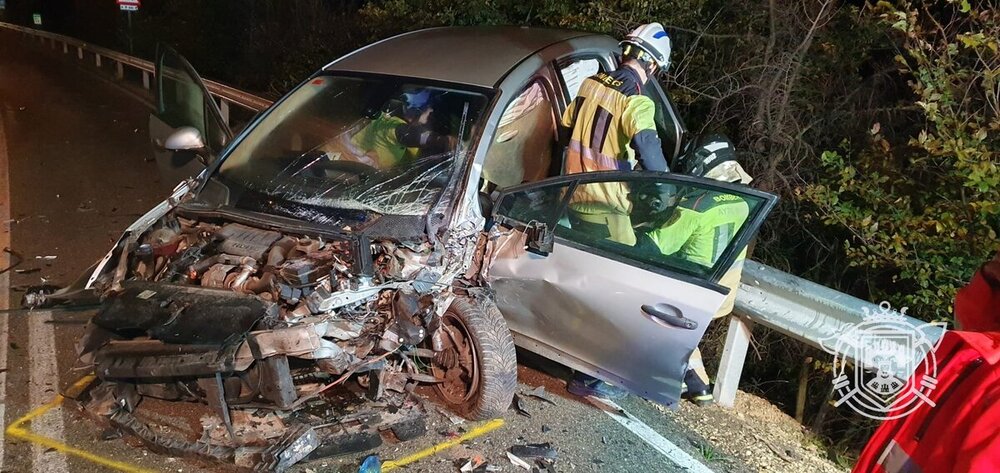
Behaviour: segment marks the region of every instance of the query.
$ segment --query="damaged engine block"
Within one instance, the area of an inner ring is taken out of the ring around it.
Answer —
[[[438,383],[457,358],[454,336],[439,322],[446,291],[431,291],[439,279],[425,264],[434,256],[430,245],[422,241],[370,241],[364,237],[336,238],[305,235],[210,218],[194,218],[170,214],[146,232],[125,243],[117,256],[117,267],[94,283],[104,302],[80,344],[80,359],[101,379],[105,399],[92,399],[90,411],[135,434],[143,432],[129,413],[142,396],[170,401],[200,401],[217,411],[232,436],[231,409],[263,409],[295,416],[297,429],[340,422],[314,410],[333,388],[349,386],[361,397],[401,408],[415,405],[410,394],[417,383]],[[279,463],[274,456],[253,463],[259,469],[263,461],[275,468]],[[316,432],[294,438],[298,449]],[[396,418],[411,422],[414,416],[396,414]]]

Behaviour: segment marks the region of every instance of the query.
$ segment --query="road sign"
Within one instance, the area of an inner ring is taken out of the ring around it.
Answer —
[[[32,15],[33,20],[33,24],[38,26],[42,25],[42,19],[41,14],[37,13],[36,13]]]
[[[138,11],[140,6],[140,0],[115,0],[122,11]]]
[[[6,0],[0,0],[0,10],[2,10],[6,9]]]

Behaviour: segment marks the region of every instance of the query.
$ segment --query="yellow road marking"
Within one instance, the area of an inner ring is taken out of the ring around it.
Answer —
[[[407,456],[398,460],[391,460],[382,464],[382,471],[389,471],[404,466],[453,447],[463,442],[483,435],[499,428],[504,425],[504,419],[493,419],[473,429],[459,437],[441,443]]]
[[[128,473],[145,473],[154,471],[134,465],[109,458],[71,446],[54,439],[33,433],[23,425],[34,419],[62,405],[65,398],[61,395],[57,395],[53,400],[41,406],[35,408],[8,426],[5,430],[7,436],[23,440],[50,448],[60,453],[75,456],[94,463]],[[94,380],[94,375],[86,375],[71,386],[70,391],[78,391]]]
[[[71,446],[54,439],[33,433],[23,425],[60,406],[65,398],[61,395],[57,395],[53,400],[32,410],[8,426],[5,430],[6,435],[50,448],[64,454],[76,456],[94,463],[128,473],[149,473],[154,471],[131,464],[119,461]],[[468,440],[484,435],[497,429],[504,425],[504,420],[497,418],[480,425],[459,437],[438,444],[397,460],[390,460],[381,465],[384,472],[405,466],[453,447]],[[78,391],[94,380],[94,375],[87,375],[76,382],[71,386],[70,391]]]

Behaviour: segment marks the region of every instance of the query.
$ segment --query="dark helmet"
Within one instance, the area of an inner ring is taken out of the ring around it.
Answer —
[[[726,136],[719,134],[709,134],[696,139],[679,161],[678,171],[684,174],[699,177],[704,177],[727,182],[739,182],[747,185],[752,179],[738,163],[734,147]]]

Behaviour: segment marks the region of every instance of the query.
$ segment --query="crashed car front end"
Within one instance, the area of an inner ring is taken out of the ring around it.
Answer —
[[[110,428],[135,435],[153,450],[201,457],[263,471],[279,471],[307,457],[363,450],[376,447],[384,436],[404,441],[424,432],[424,401],[413,393],[419,384],[430,385],[449,408],[472,419],[493,416],[509,406],[517,380],[513,341],[498,310],[468,278],[474,278],[473,259],[479,249],[483,219],[466,211],[476,193],[468,193],[466,169],[487,97],[478,92],[411,84],[407,79],[323,76],[310,80],[272,108],[214,166],[176,189],[172,196],[130,226],[115,246],[77,286],[59,292],[31,294],[32,306],[98,299],[101,304],[78,343],[80,374],[93,373],[98,381],[77,397],[85,411]],[[435,119],[426,111],[419,121],[446,149],[407,149],[396,159],[384,148],[364,154],[365,139],[398,124],[399,99],[418,93],[434,96]],[[144,410],[143,406],[170,406],[181,415],[192,415],[201,428],[173,431]]]
[[[90,279],[90,287],[103,301],[79,343],[79,370],[92,371],[100,382],[80,398],[86,411],[112,426],[139,437],[153,450],[198,456],[262,470],[281,470],[326,445],[329,454],[338,453],[346,440],[370,448],[386,431],[403,440],[423,432],[422,403],[411,394],[418,383],[427,383],[448,391],[450,384],[466,385],[473,373],[471,346],[454,328],[441,324],[441,315],[455,296],[450,284],[456,267],[443,245],[434,246],[425,238],[371,238],[366,234],[311,234],[252,225],[206,211],[191,211],[182,204],[166,211],[146,228],[132,228]],[[134,414],[143,398],[208,405],[217,423],[205,426],[200,440],[163,436]],[[261,434],[249,425],[280,425]],[[336,402],[327,394],[343,390]],[[345,396],[359,402],[343,402]]]

